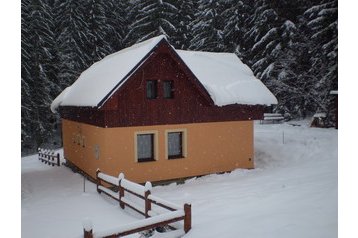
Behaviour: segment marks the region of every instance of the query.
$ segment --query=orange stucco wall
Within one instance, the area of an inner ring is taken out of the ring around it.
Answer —
[[[94,178],[97,167],[105,173],[116,176],[122,171],[127,178],[136,182],[155,181],[159,181],[207,174],[234,170],[236,168],[254,168],[253,155],[254,155],[253,144],[253,121],[243,121],[189,124],[135,127],[103,128],[81,123],[65,120],[62,121],[63,133],[64,157],[69,160]],[[135,133],[144,131],[156,131],[158,142],[157,150],[158,156],[156,161],[137,163],[135,157]],[[170,160],[166,159],[165,136],[165,131],[174,129],[186,129],[186,134],[187,154],[186,158]]]

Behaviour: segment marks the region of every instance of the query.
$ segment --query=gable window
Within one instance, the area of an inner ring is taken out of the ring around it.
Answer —
[[[186,156],[186,135],[185,130],[173,130],[171,131],[167,131],[166,136],[166,147],[167,157],[168,159],[172,159],[185,158]]]
[[[144,162],[155,161],[156,159],[156,133],[149,133],[143,132],[145,133],[136,133],[135,137],[136,141],[135,140],[136,145],[135,149],[136,157],[136,161],[139,162]]]
[[[163,95],[165,99],[168,99],[173,98],[174,94],[173,96],[173,81],[169,81],[170,80],[166,81],[163,81]]]
[[[155,80],[150,80],[146,81],[146,97],[149,99],[156,99],[157,97],[157,81]]]

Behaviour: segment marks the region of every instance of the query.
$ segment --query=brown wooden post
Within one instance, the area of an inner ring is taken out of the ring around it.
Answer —
[[[121,185],[122,178],[121,180],[120,178],[119,183],[119,203],[121,208],[124,209],[125,207],[125,205],[121,198],[124,197],[124,189]]]
[[[60,155],[61,154],[57,153],[57,166],[60,166]]]
[[[150,190],[146,190],[148,191],[145,191],[144,198],[145,196],[145,216],[146,218],[150,217],[148,213],[151,209],[151,200],[147,197],[151,194]]]
[[[55,159],[55,153],[53,150],[51,156],[51,160],[52,162],[51,163],[54,168],[55,165],[54,161]]]
[[[88,231],[87,232],[85,228],[84,231],[84,238],[93,238],[93,230]]]
[[[100,191],[99,187],[101,185],[101,181],[99,177],[98,176],[99,172],[100,174],[100,170],[99,167],[96,171],[96,181],[97,187],[96,185],[97,189],[97,192],[100,193],[101,193],[101,189]]]
[[[184,206],[184,214],[185,212],[184,221],[184,230],[186,234],[191,228],[191,204],[189,204],[185,203]]]

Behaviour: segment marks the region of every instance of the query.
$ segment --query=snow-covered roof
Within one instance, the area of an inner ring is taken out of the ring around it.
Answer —
[[[250,68],[246,65],[233,53],[218,53],[193,51],[176,50],[179,55],[206,89],[217,106],[223,106],[231,104],[266,105],[277,104],[277,100],[274,96],[261,81],[256,78]]]
[[[259,104],[264,105],[277,104],[277,100],[275,97],[260,80],[256,79],[249,67],[241,62],[241,61],[234,53],[216,53],[175,50],[206,89],[217,106],[222,106],[232,104],[245,104],[254,105]],[[69,87],[64,90],[52,103],[51,108],[53,112],[60,106],[86,106],[95,107],[99,106],[108,95],[115,92],[129,77],[149,55],[152,50],[165,36],[158,36],[124,49],[108,56],[95,63],[80,75],[80,77]]]

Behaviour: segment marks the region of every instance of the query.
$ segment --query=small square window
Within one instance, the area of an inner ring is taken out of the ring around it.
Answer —
[[[183,158],[183,133],[181,132],[169,132],[168,135],[168,158],[170,159]]]
[[[139,162],[143,162],[154,161],[154,134],[138,134],[137,137],[137,161]]]
[[[156,99],[157,97],[157,81],[155,80],[150,80],[146,82],[146,97],[149,99]]]
[[[174,97],[173,92],[173,81],[163,81],[163,95],[165,99],[169,99]]]

